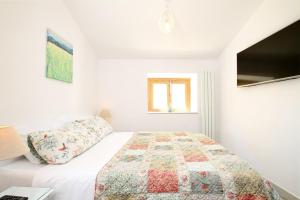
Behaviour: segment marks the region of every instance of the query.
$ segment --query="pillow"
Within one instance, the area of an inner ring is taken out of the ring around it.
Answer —
[[[95,138],[101,139],[103,138],[112,132],[113,130],[110,124],[106,121],[100,117],[96,116],[94,116],[94,117],[83,120],[77,120],[66,125],[65,128],[74,132],[77,132],[88,131],[88,133],[93,137],[97,137]]]
[[[38,153],[37,153],[30,140],[28,140],[28,136],[26,135],[21,135],[22,138],[24,143],[29,147],[30,151],[27,153],[23,155],[32,163],[35,164],[45,164],[46,162],[47,161],[43,160],[41,156],[40,157]]]
[[[88,119],[75,121],[68,124],[62,129],[53,130],[47,131],[42,131],[30,133],[28,137],[28,144],[31,144],[33,148],[41,158],[43,160],[49,164],[62,164],[67,162],[84,152],[91,147],[97,143],[106,136],[112,132],[112,128],[106,121],[99,117],[93,117]],[[39,156],[33,155],[37,158]]]
[[[29,140],[36,151],[41,157],[44,160],[49,164],[63,164],[68,162],[75,157],[81,154],[100,141],[103,137],[96,132],[91,131],[85,127],[80,124],[74,123],[73,130],[69,129],[62,129],[47,131],[34,132],[29,134]]]

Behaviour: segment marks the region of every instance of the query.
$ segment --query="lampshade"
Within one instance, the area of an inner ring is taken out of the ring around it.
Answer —
[[[159,23],[158,24],[160,29],[162,33],[167,34],[168,34],[172,33],[175,28],[175,18],[172,10],[169,5],[169,1],[171,0],[165,0],[166,4],[166,6],[159,19]]]
[[[23,143],[21,138],[12,127],[4,126],[0,126],[0,160],[5,160],[13,158],[26,154],[29,150],[27,146]]]
[[[99,116],[100,114],[100,118],[101,117],[107,121],[110,122],[110,121],[112,117],[112,116],[109,110],[108,109],[104,109],[100,112]]]
[[[174,16],[171,9],[170,8],[166,8],[161,15],[159,21],[159,27],[162,33],[166,34],[170,34],[174,29],[175,27],[175,21]]]

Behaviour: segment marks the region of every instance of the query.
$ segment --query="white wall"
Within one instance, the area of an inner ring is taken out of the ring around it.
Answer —
[[[270,179],[275,183],[300,197],[300,168],[299,164],[300,156],[300,79],[255,86],[247,88],[236,88],[236,53],[246,48],[281,29],[300,18],[300,0],[265,0],[236,37],[231,43],[223,52],[219,59],[220,64],[219,71],[220,78],[219,89],[220,94],[219,98],[219,139],[222,144],[249,161],[252,165],[266,177]]]
[[[95,75],[96,59],[92,50],[80,30],[63,3],[59,0],[16,0],[12,1],[0,1],[0,8],[0,92],[0,124],[7,124],[15,126],[22,130],[35,129],[43,126],[57,118],[63,115],[84,114],[92,113],[96,111],[96,79]],[[73,83],[70,84],[46,78],[45,74],[46,70],[46,31],[48,27],[74,46],[73,64]]]
[[[98,65],[98,71],[97,75],[98,79],[98,95],[99,109],[104,108],[111,110],[112,116],[112,124],[115,129],[123,131],[128,130],[151,130],[155,131],[159,130],[163,131],[184,130],[198,132],[200,131],[200,114],[147,114],[147,73],[199,73],[203,70],[215,70],[217,62],[212,60],[127,60],[99,60]]]

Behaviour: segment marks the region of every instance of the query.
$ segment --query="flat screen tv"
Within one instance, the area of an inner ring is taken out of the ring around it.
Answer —
[[[237,86],[250,86],[259,84],[296,78],[300,78],[300,19],[294,23],[272,35],[259,42],[248,48],[242,51],[237,54]]]

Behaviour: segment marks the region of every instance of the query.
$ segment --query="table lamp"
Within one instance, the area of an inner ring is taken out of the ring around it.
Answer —
[[[0,160],[6,160],[18,157],[19,156],[26,154],[29,150],[29,148],[23,143],[21,138],[12,127],[6,126],[0,126]]]
[[[112,116],[109,110],[108,109],[104,109],[100,112],[99,116],[101,117],[108,122],[111,123]]]

